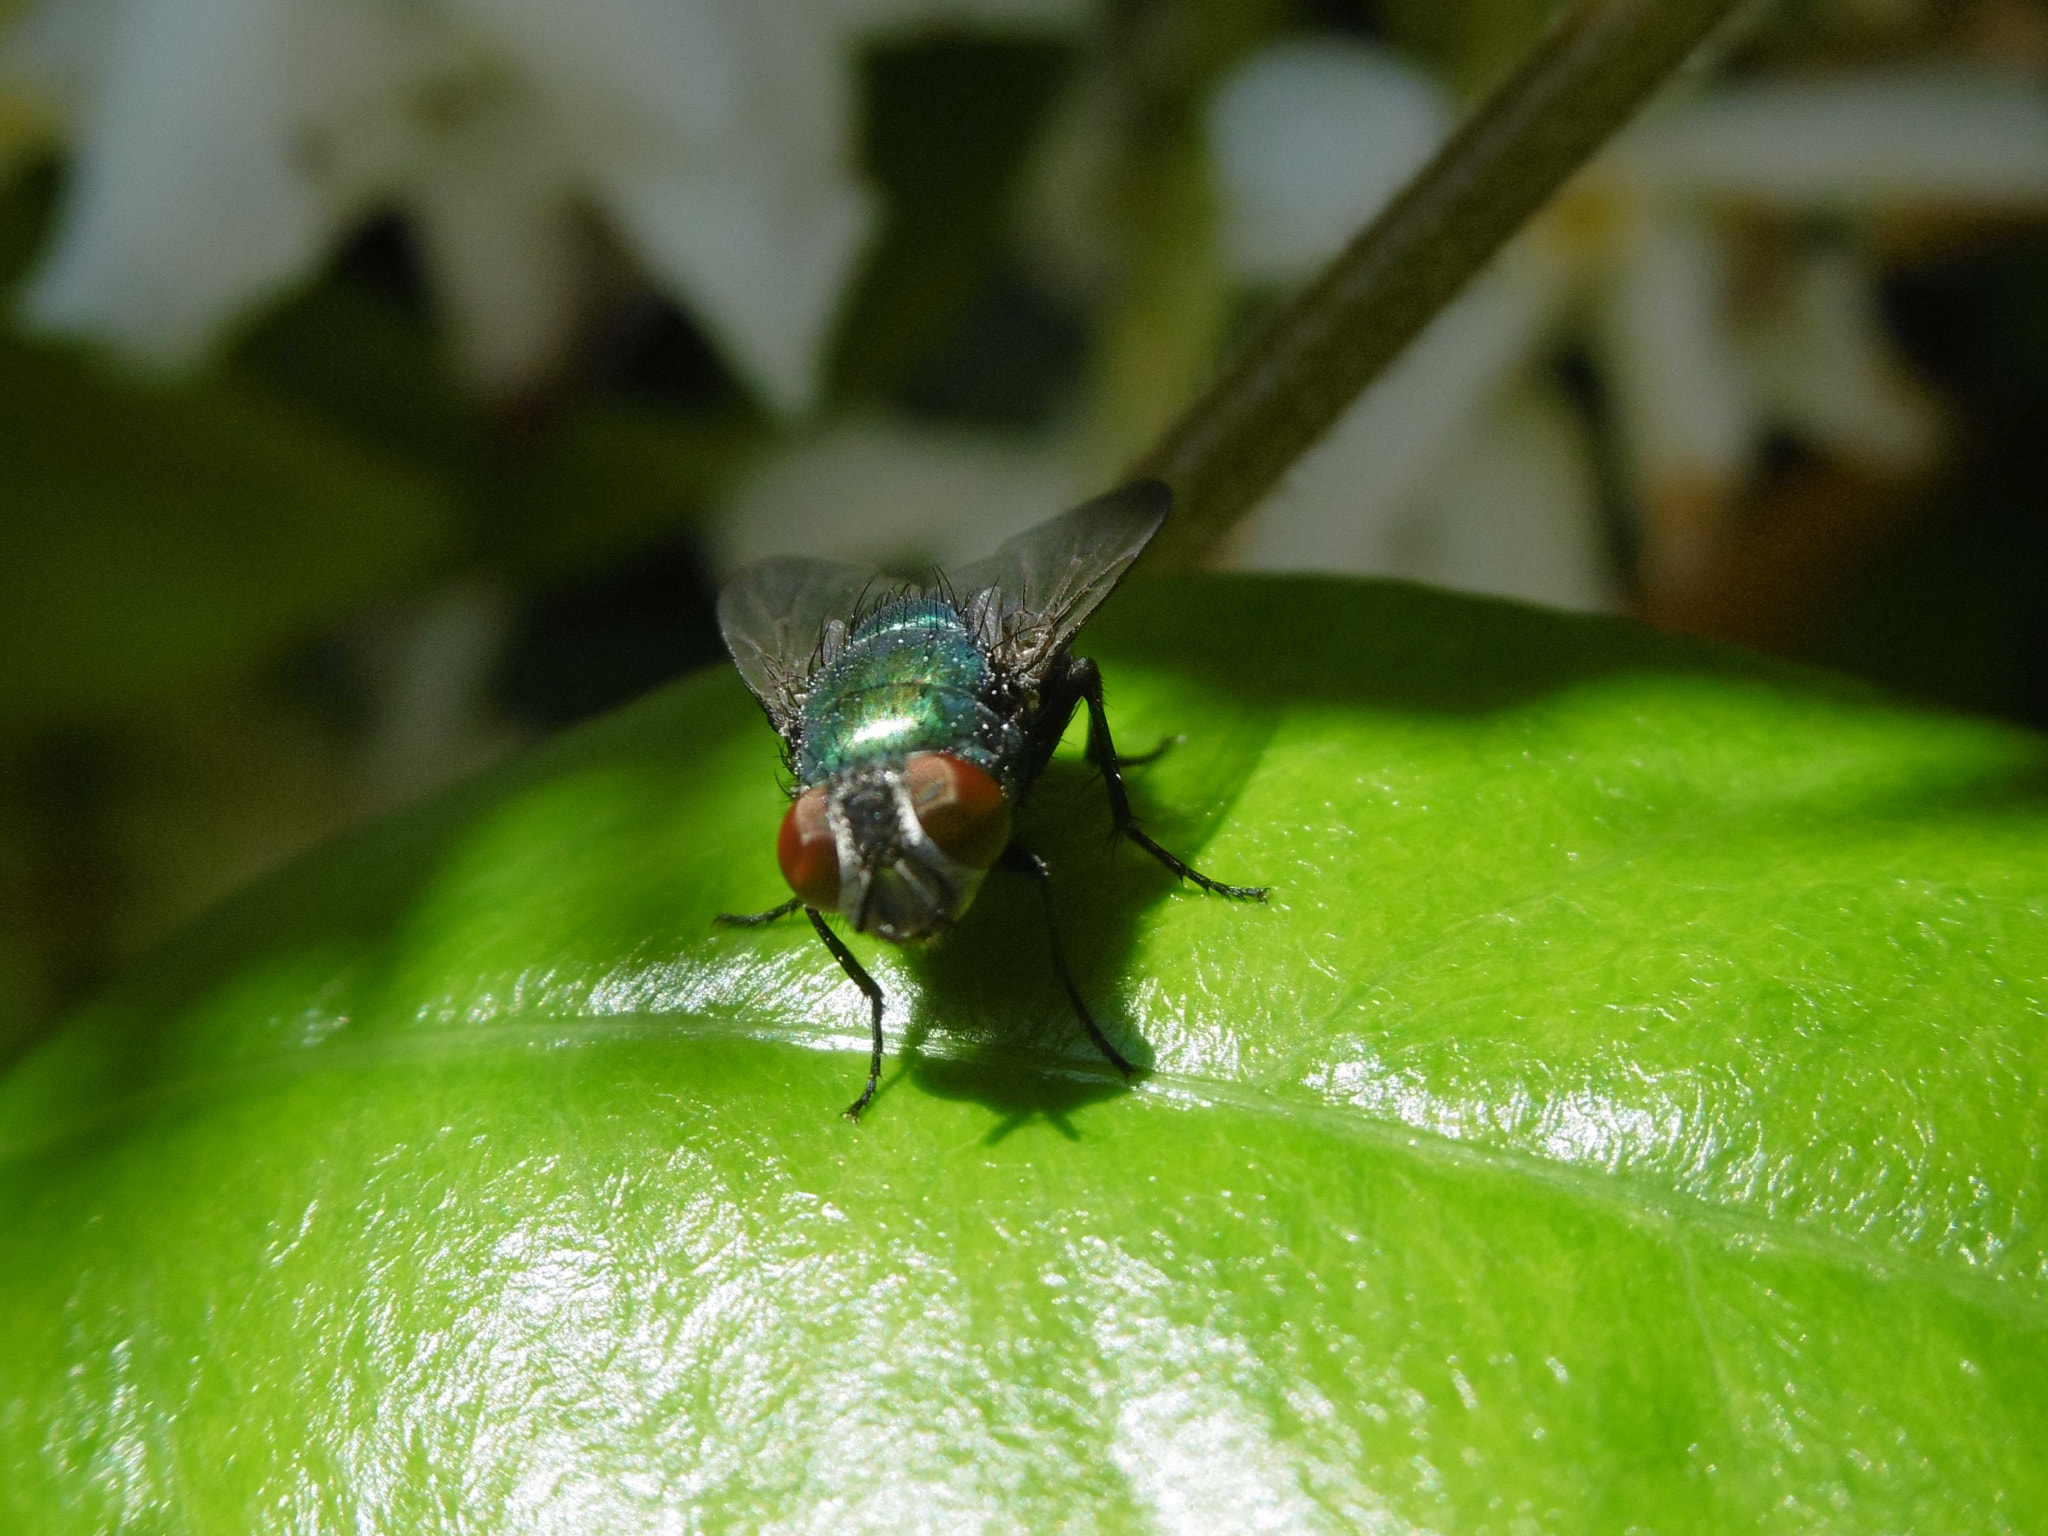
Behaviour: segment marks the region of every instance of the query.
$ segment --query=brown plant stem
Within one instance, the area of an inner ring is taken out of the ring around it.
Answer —
[[[1168,429],[1131,474],[1164,478],[1175,490],[1177,511],[1149,552],[1155,569],[1199,564],[1285,472],[1507,241],[1743,0],[1581,0],[1549,32],[1525,64],[1490,97],[1412,182]]]

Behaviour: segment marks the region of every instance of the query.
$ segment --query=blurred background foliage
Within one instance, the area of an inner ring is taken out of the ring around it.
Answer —
[[[125,345],[118,305],[84,298],[124,74],[109,64],[68,98],[31,69],[0,70],[0,277],[12,296],[0,357],[0,1061],[127,958],[260,869],[341,827],[720,656],[710,600],[730,563],[787,546],[909,565],[971,552],[1115,476],[1245,335],[1538,35],[1553,7],[1540,0],[1104,0],[1088,6],[910,5],[834,42],[852,107],[846,176],[877,213],[831,271],[813,384],[762,386],[760,316],[739,325],[593,197],[566,200],[577,274],[562,335],[499,367],[432,223],[402,196],[362,195],[331,219],[319,254],[235,305],[190,357]],[[1758,10],[1712,66],[1652,113],[1636,158],[1591,171],[1517,254],[1429,369],[1383,396],[1220,560],[1377,571],[1624,613],[1846,668],[1935,701],[2048,726],[2048,128],[2048,7],[2036,0],[1790,0]],[[1872,111],[1913,123],[1915,164],[1892,181],[1883,141],[1856,160]],[[16,65],[66,6],[12,6]],[[1376,453],[1428,440],[1394,497]],[[1687,392],[1724,365],[1749,382],[1718,397]],[[772,121],[779,58],[766,43],[764,87]],[[134,25],[177,2],[133,0]]]

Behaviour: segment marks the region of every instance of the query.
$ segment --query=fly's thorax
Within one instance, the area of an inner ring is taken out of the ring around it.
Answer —
[[[990,757],[989,740],[1000,734],[1002,721],[984,700],[991,678],[989,663],[959,614],[943,597],[898,598],[861,621],[810,685],[803,704],[794,758],[798,777],[805,783],[821,783],[855,769],[902,763],[918,752],[945,751],[971,759]]]
[[[815,908],[838,911],[859,929],[898,942],[930,936],[965,914],[986,871],[1008,846],[1010,805],[994,776],[973,762],[945,753],[924,751],[897,763],[853,768],[803,790],[785,817],[778,851],[784,874],[799,897]]]

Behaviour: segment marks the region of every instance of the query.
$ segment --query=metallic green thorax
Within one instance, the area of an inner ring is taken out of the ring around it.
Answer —
[[[952,605],[939,598],[907,597],[888,604],[863,620],[816,679],[802,706],[801,743],[794,768],[803,784],[818,783],[848,769],[904,760],[913,752],[943,750],[994,771],[1006,726],[984,700],[992,684],[990,665]]]

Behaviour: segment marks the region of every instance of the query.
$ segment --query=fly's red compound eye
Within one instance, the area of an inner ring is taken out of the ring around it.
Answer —
[[[984,769],[944,753],[920,753],[911,758],[905,769],[905,781],[915,814],[927,835],[947,855],[970,868],[987,869],[1000,857],[1010,838],[1011,811],[999,785]]]
[[[782,822],[777,849],[779,865],[792,891],[809,906],[829,911],[836,908],[839,899],[840,877],[837,844],[827,817],[827,797],[822,788],[809,788],[791,805]]]

